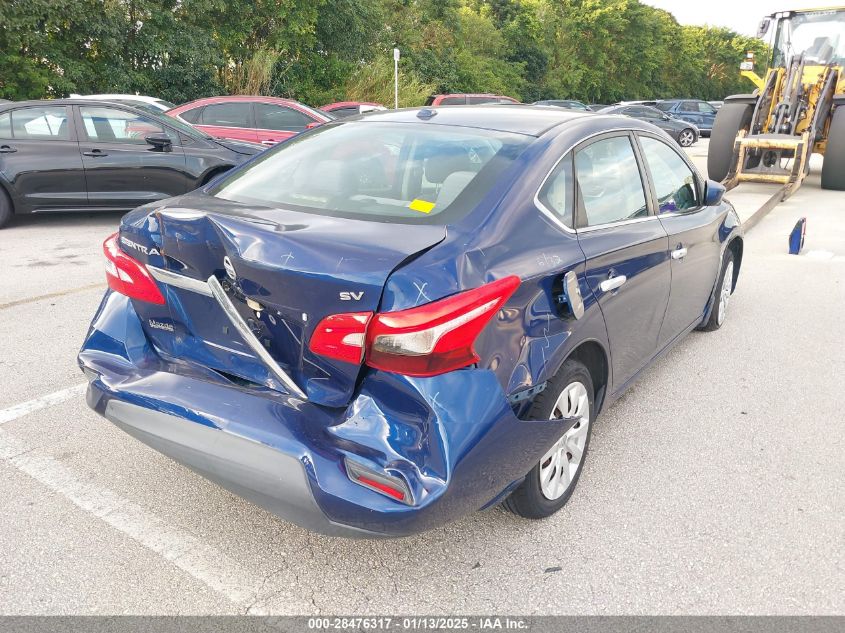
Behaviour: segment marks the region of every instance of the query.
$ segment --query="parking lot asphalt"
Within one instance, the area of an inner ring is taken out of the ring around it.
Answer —
[[[100,243],[115,227],[119,216],[26,217],[0,232],[0,264],[5,276],[0,292],[0,476],[3,480],[0,525],[0,614],[430,613],[625,614],[845,614],[845,467],[845,415],[842,410],[845,381],[845,194],[821,191],[814,176],[795,196],[765,217],[748,235],[740,279],[725,326],[715,333],[693,333],[651,368],[619,402],[598,419],[580,485],[566,508],[548,521],[527,522],[495,508],[419,536],[399,540],[355,541],[317,536],[275,518],[154,452],[89,411],[84,402],[74,357],[104,288]],[[802,214],[808,217],[807,243],[801,256],[786,255],[787,233]]]

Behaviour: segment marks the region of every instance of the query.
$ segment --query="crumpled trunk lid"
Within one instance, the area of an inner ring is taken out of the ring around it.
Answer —
[[[361,371],[361,366],[315,355],[307,347],[314,328],[324,317],[336,313],[377,311],[384,286],[393,269],[445,239],[445,226],[406,225],[335,218],[296,211],[248,206],[197,193],[173,200],[164,207],[138,209],[125,217],[121,226],[121,249],[148,266],[165,294],[166,306],[137,301],[133,302],[148,337],[163,357],[213,371],[243,386],[263,387],[297,395],[297,389],[315,403],[341,407],[349,402]],[[210,276],[216,279],[217,299],[208,283]],[[237,312],[227,316],[226,308]]]

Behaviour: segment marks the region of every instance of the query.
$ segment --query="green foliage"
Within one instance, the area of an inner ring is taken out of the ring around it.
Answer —
[[[432,92],[489,92],[507,94],[526,101],[555,97],[605,103],[621,100],[685,96],[712,99],[753,89],[739,74],[737,66],[749,49],[765,60],[765,44],[726,29],[679,25],[671,14],[633,0],[1,0],[0,5],[0,97],[15,99],[58,97],[73,92],[140,92],[179,102],[213,94],[258,93],[292,97],[317,106],[334,100],[357,99],[393,104],[392,47],[401,48],[400,100],[403,105],[418,105]]]

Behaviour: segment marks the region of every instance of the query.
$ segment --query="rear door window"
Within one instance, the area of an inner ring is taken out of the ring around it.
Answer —
[[[15,139],[47,140],[70,140],[70,136],[67,107],[62,106],[51,106],[47,107],[31,107],[14,110],[11,114],[12,134]]]
[[[466,96],[453,96],[451,97],[445,97],[440,100],[439,105],[461,105],[466,104]]]
[[[641,175],[630,138],[626,135],[601,139],[577,151],[575,155],[575,174],[579,190],[577,227],[590,227],[647,217],[649,213]]]
[[[201,114],[201,124],[208,125],[223,127],[242,128],[252,128],[252,104],[248,102],[233,102],[231,103],[222,103],[206,105]]]

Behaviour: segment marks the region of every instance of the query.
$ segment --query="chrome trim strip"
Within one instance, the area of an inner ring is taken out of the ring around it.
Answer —
[[[213,274],[208,280],[206,285],[212,296],[220,305],[234,326],[247,344],[263,363],[269,368],[288,390],[292,394],[306,401],[307,396],[278,364],[255,336],[238,312],[219,282]]]
[[[146,267],[150,273],[156,280],[169,285],[201,294],[209,297],[213,296],[211,290],[206,282],[195,279],[163,269],[147,265]]]
[[[651,215],[650,216],[628,219],[610,223],[606,223],[577,229],[579,233],[585,233],[611,228],[653,220],[658,220],[657,216]]]

